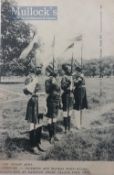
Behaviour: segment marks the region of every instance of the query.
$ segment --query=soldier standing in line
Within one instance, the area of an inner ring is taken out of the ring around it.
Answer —
[[[59,82],[57,78],[57,70],[54,70],[52,65],[49,65],[47,68],[47,72],[49,73],[49,77],[46,81],[45,83],[45,87],[47,95],[47,117],[49,118],[48,123],[49,139],[50,143],[52,143],[52,141],[58,141],[58,138],[54,135],[56,135],[56,123],[59,109],[60,105],[60,89]]]
[[[63,73],[63,77],[61,81],[61,87],[63,91],[62,97],[63,113],[63,122],[65,130],[65,134],[67,131],[68,130],[70,130],[71,117],[73,108],[74,101],[73,90],[72,80],[71,71],[71,65],[65,64],[63,64],[62,67]],[[70,65],[70,69],[69,67]]]
[[[77,123],[77,127],[79,130],[82,124],[82,110],[84,109],[88,109],[88,105],[86,92],[85,81],[84,76],[80,71],[78,74],[74,76],[73,81],[74,79],[74,88],[75,86],[74,91],[74,97],[75,101],[74,106],[75,115]]]
[[[39,107],[38,94],[37,94],[39,90],[39,87],[40,83],[38,82],[38,78],[35,74],[34,77],[32,74],[32,76],[27,79],[26,78],[24,92],[26,95],[30,95],[30,98],[27,105],[26,116],[25,120],[27,120],[30,124],[30,129],[29,133],[30,139],[31,149],[33,153],[38,154],[38,150],[41,151],[45,151],[40,147],[41,141],[42,125],[43,114],[40,114],[39,111]],[[41,74],[41,67],[39,67],[41,66],[37,67],[37,75]]]

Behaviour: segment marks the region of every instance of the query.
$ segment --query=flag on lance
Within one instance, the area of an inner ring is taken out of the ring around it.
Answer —
[[[76,42],[82,41],[83,37],[82,35],[82,34],[75,37],[72,39],[71,40],[75,42],[78,41]]]
[[[69,49],[73,48],[74,46],[74,42],[70,44],[65,50],[66,51]]]

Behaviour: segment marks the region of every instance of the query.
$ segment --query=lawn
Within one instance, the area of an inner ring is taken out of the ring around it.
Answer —
[[[86,81],[87,95],[88,99],[89,109],[83,112],[83,122],[85,129],[76,130],[75,125],[75,121],[74,123],[75,116],[72,117],[72,127],[73,131],[65,135],[63,132],[62,119],[62,114],[61,110],[58,119],[57,134],[60,139],[56,144],[50,145],[48,141],[48,131],[44,128],[42,141],[42,145],[46,148],[46,152],[39,155],[33,155],[30,151],[30,147],[28,134],[21,134],[29,129],[29,124],[25,121],[26,105],[28,98],[24,96],[22,91],[23,89],[23,84],[14,84],[10,85],[10,84],[5,85],[0,84],[1,93],[0,94],[0,133],[1,131],[0,138],[0,159],[13,159],[24,160],[28,159],[35,160],[46,160],[50,159],[59,160],[114,160],[114,108],[114,77],[108,78],[104,77],[102,80],[102,94],[100,97],[100,82],[99,78],[87,78]],[[40,98],[40,104],[41,108],[44,108],[45,101],[45,97],[43,94]],[[43,87],[41,90],[44,91]]]

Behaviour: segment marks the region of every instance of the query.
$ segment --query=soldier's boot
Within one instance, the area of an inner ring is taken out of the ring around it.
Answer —
[[[48,124],[48,128],[49,136],[49,141],[51,144],[52,140],[53,134],[53,129],[52,124]]]
[[[39,151],[44,152],[45,150],[40,147],[42,134],[42,127],[40,127],[36,129],[36,137],[37,147]]]
[[[53,122],[52,125],[53,130],[52,128],[52,135],[54,136],[52,136],[54,139],[54,141],[59,141],[59,140],[56,135],[56,123]]]
[[[40,154],[38,152],[36,138],[36,130],[31,130],[30,133],[30,139],[31,151],[35,154]]]
[[[68,127],[69,132],[70,131],[71,125],[71,117],[69,116],[67,117]]]
[[[67,131],[68,121],[67,117],[64,117],[63,121],[65,132],[66,134]]]

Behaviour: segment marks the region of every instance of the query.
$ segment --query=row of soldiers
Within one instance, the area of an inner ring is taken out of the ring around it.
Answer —
[[[38,101],[39,88],[40,84],[38,80],[39,76],[33,77],[30,78],[25,81],[25,85],[24,92],[26,95],[30,95],[30,98],[27,105],[26,118],[25,118],[30,124],[30,132],[29,130],[30,138],[31,148],[34,153],[37,153],[38,150],[43,151],[44,151],[40,146],[41,142],[43,122],[42,122],[46,116],[48,120],[47,126],[49,134],[49,141],[51,144],[54,140],[56,141],[58,140],[56,136],[55,135],[55,131],[59,109],[62,109],[63,113],[62,116],[65,133],[70,130],[72,113],[73,109],[75,112],[75,117],[78,117],[77,116],[76,112],[85,109],[83,108],[88,108],[86,93],[85,82],[84,77],[80,70],[76,71],[76,73],[71,75],[71,73],[67,64],[63,64],[62,67],[62,75],[61,82],[59,77],[58,76],[58,72],[49,66],[47,70],[48,72],[48,77],[45,81],[45,85],[46,99],[47,110],[46,114],[40,112],[39,105],[39,104],[43,102]],[[41,74],[41,69],[40,65],[37,69],[37,75]]]

